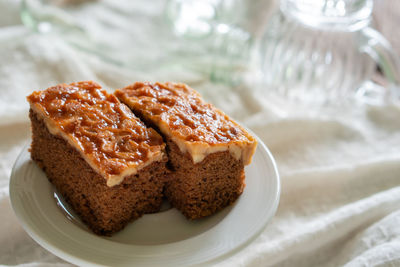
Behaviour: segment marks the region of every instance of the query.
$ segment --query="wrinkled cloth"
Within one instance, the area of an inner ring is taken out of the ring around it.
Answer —
[[[400,266],[400,107],[394,104],[377,106],[356,104],[328,111],[307,109],[300,112],[291,105],[283,106],[277,105],[270,99],[259,96],[263,92],[252,90],[251,86],[231,87],[212,83],[194,73],[140,73],[114,66],[76,51],[56,36],[33,33],[22,25],[19,16],[19,2],[11,0],[0,0],[0,97],[0,265],[10,266],[68,266],[72,265],[47,251],[30,238],[20,225],[11,208],[9,197],[9,179],[13,163],[30,136],[30,126],[28,118],[28,105],[25,98],[30,92],[59,83],[83,80],[95,80],[111,91],[137,80],[176,80],[188,83],[200,91],[204,97],[255,132],[270,149],[277,162],[281,179],[281,197],[277,213],[261,234],[247,246],[230,257],[219,262],[215,266]]]

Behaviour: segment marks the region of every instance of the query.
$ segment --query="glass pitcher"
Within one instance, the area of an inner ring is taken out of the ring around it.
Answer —
[[[381,103],[390,99],[399,99],[400,71],[399,59],[383,36],[370,27],[372,9],[373,4],[372,0],[281,0],[279,11],[270,20],[263,35],[258,52],[262,76],[263,94],[266,90],[291,100],[296,100],[302,103],[323,104],[330,102],[338,103],[345,99],[360,98],[368,102]],[[388,83],[386,87],[379,86],[370,80],[376,69],[376,64],[381,69]]]

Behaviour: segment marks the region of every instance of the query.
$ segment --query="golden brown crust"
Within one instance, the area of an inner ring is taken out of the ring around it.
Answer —
[[[155,130],[146,127],[125,105],[120,103],[114,95],[109,94],[96,83],[90,81],[68,84],[61,84],[39,92],[32,93],[28,98],[32,109],[37,113],[42,116],[51,132],[62,136],[79,151],[92,167],[106,178],[110,187],[122,181],[123,176],[134,174],[140,169],[155,161],[160,161],[163,156],[163,151],[165,146],[161,137]]]
[[[178,145],[182,152],[189,152],[194,162],[197,163],[201,161],[209,154],[229,150],[236,159],[242,158],[244,163],[248,164],[254,152],[256,145],[256,139],[245,130],[221,111],[210,104],[203,101],[201,97],[196,91],[184,84],[171,82],[161,83],[137,82],[137,83],[116,91],[115,94],[122,102],[126,104],[134,111],[140,111],[145,120],[151,121],[165,135],[171,138]]]

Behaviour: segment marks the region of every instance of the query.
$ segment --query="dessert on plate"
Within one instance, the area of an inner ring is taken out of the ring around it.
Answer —
[[[162,201],[167,158],[165,151],[165,144],[161,136],[153,129],[146,126],[123,104],[114,95],[109,94],[96,83],[89,81],[67,84],[60,84],[42,91],[34,92],[27,98],[30,105],[30,117],[32,125],[32,132],[31,157],[44,171],[50,181],[89,227],[97,234],[108,235],[120,230],[130,221],[139,217],[146,213],[151,213],[159,211]]]
[[[244,166],[250,163],[257,144],[255,138],[221,111],[203,100],[195,90],[182,83],[159,83],[139,82],[116,91],[114,95],[106,92],[97,83],[86,81],[75,83],[57,85],[42,91],[34,92],[27,98],[30,105],[30,116],[32,127],[31,157],[46,174],[49,180],[88,226],[97,234],[109,235],[122,229],[129,222],[145,214],[159,211],[164,197],[189,219],[197,219],[211,215],[231,204],[242,194],[245,184]]]
[[[167,177],[164,192],[167,199],[189,219],[196,219],[211,215],[234,202],[243,191],[245,184],[244,166],[249,164],[256,148],[257,143],[254,137],[224,113],[210,104],[205,102],[195,90],[184,84],[171,82],[161,83],[138,82],[119,90],[116,90],[115,95],[149,126],[154,128],[163,136],[168,156],[168,166],[172,171]]]

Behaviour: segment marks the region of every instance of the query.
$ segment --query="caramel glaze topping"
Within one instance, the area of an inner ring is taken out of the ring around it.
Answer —
[[[148,128],[123,104],[113,95],[109,94],[96,83],[90,81],[68,84],[61,84],[39,92],[34,92],[27,97],[32,109],[44,119],[51,133],[61,135],[81,153],[91,166],[106,178],[109,186],[115,185],[122,181],[122,175],[132,174],[149,163],[162,158],[162,151],[165,146],[161,137],[155,130]]]
[[[197,92],[193,89],[184,84],[171,82],[161,83],[137,82],[114,93],[122,102],[126,104],[135,112],[137,112],[146,119],[157,125],[162,133],[172,138],[178,145],[183,152],[186,150],[191,154],[194,162],[200,162],[207,154],[219,151],[230,150],[236,155],[236,158],[240,153],[245,164],[249,164],[257,143],[253,136],[252,136],[224,113],[210,104],[205,102]]]

